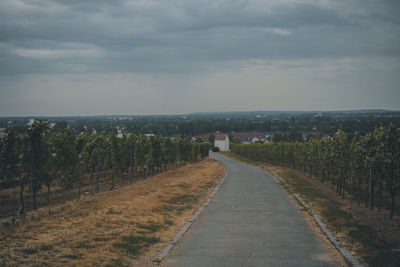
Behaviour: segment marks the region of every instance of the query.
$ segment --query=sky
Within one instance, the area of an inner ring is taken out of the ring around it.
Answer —
[[[299,110],[400,109],[400,0],[223,0],[85,0],[0,0],[0,116],[20,116],[109,115],[180,114],[198,112],[269,110]]]

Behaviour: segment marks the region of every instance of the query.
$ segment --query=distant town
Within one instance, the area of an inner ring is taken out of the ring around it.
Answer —
[[[0,136],[5,134],[11,127],[18,132],[23,132],[36,119],[45,119],[49,120],[51,130],[55,130],[66,127],[75,133],[83,132],[99,134],[106,134],[112,131],[120,137],[125,134],[146,135],[158,135],[189,139],[193,141],[214,141],[215,135],[219,133],[226,133],[232,143],[272,143],[282,141],[293,141],[304,142],[311,138],[322,139],[329,139],[339,131],[350,140],[357,135],[364,135],[373,130],[376,126],[391,124],[400,126],[400,111],[378,110],[355,110],[351,111],[264,111],[240,112],[197,113],[178,115],[163,115],[133,116],[129,115],[62,117],[0,117]]]

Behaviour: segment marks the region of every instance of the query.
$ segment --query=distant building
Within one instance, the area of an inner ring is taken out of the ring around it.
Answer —
[[[215,137],[214,146],[219,148],[220,151],[229,151],[229,138],[227,134],[216,134]]]
[[[236,132],[238,133],[233,133],[231,134],[234,141],[244,143],[242,144],[247,144],[251,143],[260,142],[264,143],[265,142],[271,137],[271,134],[267,133],[257,132]]]
[[[0,137],[3,137],[7,135],[6,130],[6,128],[0,128]]]
[[[213,134],[209,133],[205,133],[207,134],[203,134],[192,137],[193,142],[194,141],[199,140],[205,142],[203,141],[208,141],[210,137]]]

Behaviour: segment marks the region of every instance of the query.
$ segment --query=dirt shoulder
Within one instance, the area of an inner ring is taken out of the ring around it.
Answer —
[[[370,266],[400,266],[400,217],[396,216],[390,221],[387,211],[373,211],[354,201],[348,196],[342,197],[332,190],[331,186],[310,178],[301,172],[288,167],[268,164],[249,160],[238,156],[229,152],[227,155],[239,160],[273,171],[283,178],[292,191],[296,192],[315,210],[319,213],[331,232],[338,238],[347,249],[354,252],[361,257],[364,262]]]
[[[103,192],[97,195],[83,196],[80,201],[71,201],[51,207],[51,214],[47,208],[42,208],[34,212],[30,212],[22,218],[1,220],[0,235],[0,262],[4,265],[21,265],[62,266],[66,265],[91,266],[152,266],[157,264],[152,262],[203,202],[225,175],[226,167],[212,158],[195,164],[190,164],[175,170],[171,170],[112,192]]]

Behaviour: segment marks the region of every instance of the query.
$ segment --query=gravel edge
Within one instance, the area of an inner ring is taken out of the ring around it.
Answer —
[[[163,251],[158,257],[153,260],[153,262],[161,262],[164,258],[168,256],[169,253],[176,244],[180,241],[196,219],[198,218],[201,213],[206,207],[208,205],[209,205],[214,198],[216,194],[225,180],[228,174],[228,170],[227,169],[225,176],[215,188],[208,198],[200,207],[196,212],[187,222],[184,226],[178,233],[172,241],[165,247]]]
[[[351,266],[358,267],[364,267],[360,260],[353,252],[349,251],[342,246],[340,241],[327,229],[326,224],[322,222],[320,215],[314,210],[296,193],[291,190],[287,185],[284,179],[282,178],[273,171],[263,168],[268,172],[279,180],[283,184],[285,185],[290,194],[292,194],[301,204],[312,216],[314,220],[323,233],[334,246],[342,256],[347,263]]]

